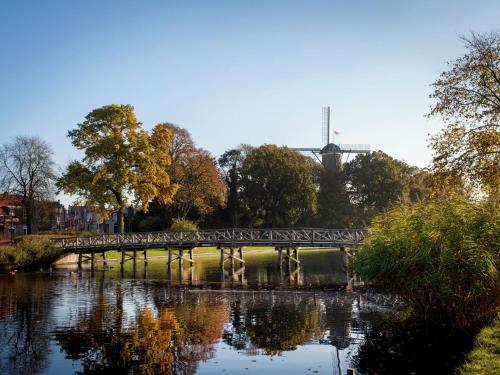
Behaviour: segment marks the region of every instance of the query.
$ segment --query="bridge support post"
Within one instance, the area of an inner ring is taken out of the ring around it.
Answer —
[[[191,248],[190,247],[189,251],[190,267],[193,267],[194,265],[193,253],[193,249]]]
[[[276,249],[278,252],[278,266],[281,271],[282,268],[283,256],[282,252],[282,248],[276,248]]]
[[[143,256],[144,254],[144,262],[146,266],[148,262],[147,249],[144,249]]]
[[[126,254],[123,248],[120,248],[119,250],[121,253],[121,259],[120,264],[122,270],[124,267],[125,262],[125,258]]]
[[[179,258],[178,256],[179,261],[179,265],[182,269],[183,265],[184,256],[183,254],[184,250],[183,249],[179,249]]]
[[[82,268],[83,254],[81,253],[78,254],[78,259],[77,263],[78,267],[78,270],[81,270]]]
[[[224,269],[224,265],[227,260],[228,262],[229,260],[231,269],[234,270],[235,261],[239,261],[241,266],[243,266],[245,262],[245,261],[242,256],[243,252],[242,248],[236,249],[236,253],[234,247],[229,248],[229,252],[226,251],[225,248],[221,247],[220,250],[220,265],[221,269]]]
[[[103,266],[105,267],[107,266],[106,253],[105,251],[102,252]]]
[[[238,253],[239,253],[240,262],[240,266],[242,266],[245,262],[244,263],[243,252],[243,247],[239,247]]]
[[[93,252],[91,252],[91,270],[94,271],[95,265],[95,253]]]
[[[230,249],[230,267],[232,271],[233,273],[234,271],[234,249],[232,246]]]
[[[172,249],[170,248],[166,248],[166,249],[168,252],[168,259],[167,264],[169,269],[171,268],[172,258]]]

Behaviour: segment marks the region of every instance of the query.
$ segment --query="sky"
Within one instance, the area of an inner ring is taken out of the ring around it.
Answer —
[[[91,110],[110,103],[134,105],[138,119],[149,129],[159,122],[172,122],[191,131],[195,143],[216,155],[244,143],[254,145],[270,143],[292,147],[321,147],[321,106],[332,106],[332,126],[339,133],[333,141],[340,143],[365,143],[416,166],[425,167],[432,160],[427,139],[442,127],[441,120],[425,118],[431,106],[431,85],[447,67],[447,63],[465,52],[459,37],[474,31],[482,33],[500,29],[500,0],[389,1],[375,0],[335,1],[295,0],[170,1],[40,0],[0,0],[0,143],[7,142],[17,135],[37,135],[52,145],[56,162],[62,168],[79,155],[67,137],[68,130],[75,128]]]

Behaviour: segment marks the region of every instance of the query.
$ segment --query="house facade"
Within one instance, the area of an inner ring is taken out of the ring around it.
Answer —
[[[25,224],[26,220],[26,214],[22,202],[22,197],[14,194],[2,193],[0,196],[0,239],[9,239],[16,235],[27,234],[27,228]]]

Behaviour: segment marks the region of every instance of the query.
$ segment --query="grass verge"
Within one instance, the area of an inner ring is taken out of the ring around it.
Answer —
[[[489,375],[500,374],[500,312],[499,312],[493,322],[489,325],[485,327],[480,331],[475,340],[474,348],[468,355],[465,363],[460,370],[460,375],[477,375],[475,374]]]

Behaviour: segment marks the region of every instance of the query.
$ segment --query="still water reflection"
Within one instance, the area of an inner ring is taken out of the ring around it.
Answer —
[[[178,374],[308,374],[345,374],[347,368],[352,366],[359,346],[373,319],[382,312],[393,299],[379,294],[358,293],[291,288],[290,274],[284,276],[264,255],[249,258],[243,273],[243,281],[234,279],[234,275],[220,275],[215,258],[201,257],[192,271],[186,266],[187,278],[177,268],[168,276],[164,261],[154,261],[145,269],[140,265],[121,273],[118,268],[91,273],[86,269],[80,276],[61,269],[52,273],[18,274],[13,278],[0,276],[0,374]],[[319,286],[332,285],[342,279],[342,261],[329,254],[329,259],[316,264],[315,255],[305,255],[299,273],[300,285]],[[199,285],[191,288],[185,284]]]

